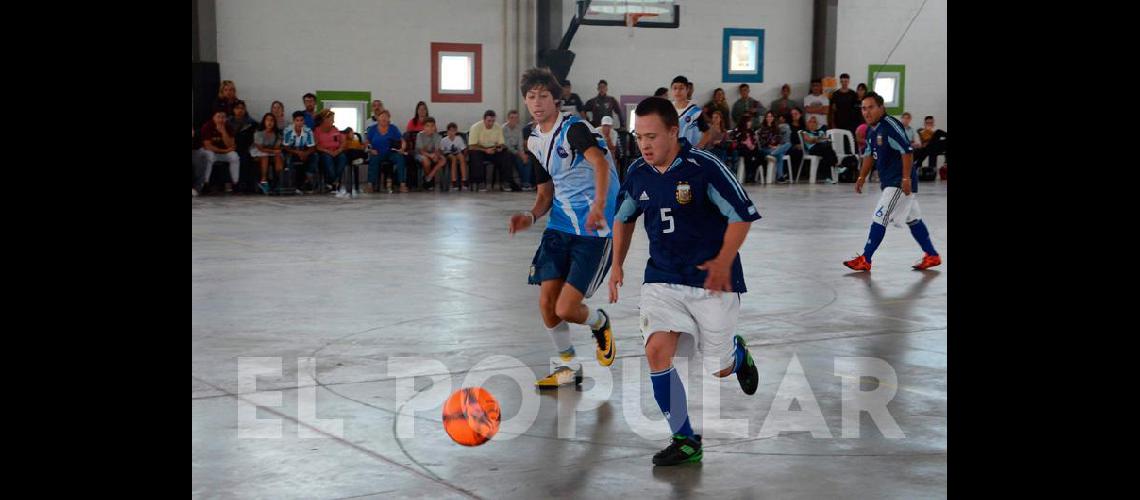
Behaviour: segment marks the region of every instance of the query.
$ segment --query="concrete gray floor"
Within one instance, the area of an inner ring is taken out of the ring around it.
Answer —
[[[916,272],[908,266],[922,254],[907,230],[891,227],[875,258],[872,275],[850,273],[839,263],[861,251],[878,191],[856,196],[851,185],[748,186],[764,218],[754,224],[741,253],[750,292],[743,296],[738,332],[751,342],[762,382],[755,396],[745,396],[731,378],[718,385],[720,419],[745,419],[733,435],[724,422],[704,425],[705,391],[695,363],[685,380],[696,430],[706,434],[703,464],[654,469],[649,458],[667,442],[658,436],[643,437],[634,427],[662,432],[666,426],[652,396],[638,330],[638,290],[647,255],[647,241],[640,223],[626,267],[627,280],[620,303],[607,306],[604,288],[588,303],[605,307],[613,319],[620,359],[611,367],[612,391],[590,378],[582,388],[541,395],[497,371],[517,359],[526,378],[546,372],[552,348],[537,316],[537,288],[524,283],[542,228],[509,238],[506,217],[531,205],[534,193],[381,194],[350,201],[326,197],[211,197],[192,199],[192,496],[213,498],[510,497],[718,496],[724,498],[940,498],[946,496],[946,263],[936,271]],[[397,394],[400,384],[422,392],[418,401],[438,403],[470,375],[493,376],[482,384],[500,400],[504,418],[523,423],[520,408],[538,407],[532,425],[502,432],[484,446],[469,448],[454,444],[441,429],[440,406],[416,411]],[[847,429],[860,437],[844,437],[843,408],[854,396],[835,369],[852,358],[876,358],[892,369],[896,382],[863,378],[857,390],[894,389],[887,411],[905,437],[895,437],[867,413]],[[946,258],[946,184],[922,182],[919,200],[936,246]],[[816,424],[817,436],[805,431],[772,434],[774,409],[797,412],[793,424]],[[388,363],[393,356],[426,358],[413,364],[439,376],[437,385]],[[239,386],[239,357],[249,378],[255,357],[280,373],[256,377],[256,388]],[[588,370],[597,369],[587,330],[575,329],[575,342]],[[395,413],[411,412],[414,434],[398,436]],[[265,425],[279,425],[278,437],[238,437]],[[239,414],[257,404],[257,423],[239,423]],[[566,414],[575,416],[575,431],[568,434]],[[316,365],[298,370],[310,357]]]

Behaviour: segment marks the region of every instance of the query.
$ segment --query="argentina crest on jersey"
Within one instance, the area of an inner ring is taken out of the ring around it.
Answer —
[[[679,181],[676,186],[676,198],[677,202],[684,205],[690,203],[692,200],[692,194],[690,185],[684,181]]]

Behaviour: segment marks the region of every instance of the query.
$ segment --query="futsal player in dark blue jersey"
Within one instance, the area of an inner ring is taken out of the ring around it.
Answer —
[[[920,245],[924,253],[923,257],[911,267],[917,270],[924,270],[941,264],[940,256],[932,244],[928,230],[922,219],[917,197],[917,185],[913,184],[917,174],[917,165],[913,161],[913,147],[904,132],[901,122],[886,114],[882,97],[874,93],[869,93],[861,100],[861,110],[868,127],[866,140],[867,150],[855,188],[859,194],[873,165],[879,173],[882,192],[871,225],[863,253],[843,263],[846,267],[858,271],[871,271],[873,253],[885,237],[887,225],[893,222],[898,227],[902,221],[910,228],[912,236]]]
[[[742,293],[746,291],[739,251],[752,222],[760,218],[756,207],[724,164],[712,154],[693,148],[691,143],[679,135],[679,118],[672,102],[656,97],[644,100],[635,109],[635,135],[643,157],[631,164],[618,194],[618,208],[614,220],[614,248],[609,285],[611,302],[616,302],[624,278],[622,268],[639,215],[643,217],[650,244],[648,261],[640,296],[640,323],[655,398],[674,435],[671,444],[653,457],[653,465],[673,465],[702,460],[701,436],[694,432],[688,418],[685,388],[673,365],[674,356],[690,357],[695,349],[717,363],[713,376],[724,377],[735,373],[744,393],[754,394],[758,381],[758,372],[743,340],[735,331]]]

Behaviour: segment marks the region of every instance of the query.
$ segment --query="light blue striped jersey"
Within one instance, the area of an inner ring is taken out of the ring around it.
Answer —
[[[615,163],[600,133],[578,115],[562,114],[548,133],[542,133],[536,124],[527,140],[527,148],[552,178],[554,189],[554,196],[550,219],[546,228],[582,236],[610,237],[619,185],[619,179]],[[582,147],[574,148],[568,136],[570,128],[578,124],[584,126],[590,133],[597,146],[604,154],[607,164],[603,167],[610,169],[605,211],[606,227],[595,231],[586,230],[586,221],[589,210],[597,196],[595,192],[595,167],[585,160]]]

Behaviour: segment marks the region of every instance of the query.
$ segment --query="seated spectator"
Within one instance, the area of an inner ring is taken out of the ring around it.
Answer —
[[[316,96],[311,93],[305,93],[303,97],[304,110],[302,110],[304,122],[305,126],[311,130],[315,128],[315,114]]]
[[[385,108],[381,100],[373,100],[371,103],[371,113],[368,119],[365,124],[366,130],[377,123],[379,121],[377,119],[380,112],[385,109]]]
[[[729,107],[726,100],[725,91],[721,88],[714,89],[712,100],[706,104],[706,108],[710,107],[721,112],[722,116],[724,119],[724,129],[731,129],[734,121],[729,118],[731,116]]]
[[[424,130],[424,122],[429,115],[428,107],[424,101],[419,101],[416,106],[414,117],[408,121],[407,125],[406,132],[418,134],[420,132]]]
[[[777,183],[788,183],[787,174],[784,169],[783,157],[791,147],[791,143],[787,142],[779,124],[776,115],[773,111],[768,111],[756,132],[756,139],[759,146],[759,158],[765,158],[770,155],[775,161]]]
[[[224,80],[220,83],[218,93],[215,101],[213,105],[213,110],[222,109],[227,118],[233,115],[233,108],[234,104],[238,99],[236,93],[236,87],[233,81],[229,80]]]
[[[318,158],[316,154],[316,145],[313,133],[309,127],[305,126],[303,111],[295,111],[292,115],[292,126],[286,128],[282,137],[285,160],[291,164],[294,159],[304,165],[299,171],[304,173],[306,181],[304,189],[312,190],[312,179],[317,167]]]
[[[588,119],[584,110],[584,104],[578,95],[572,92],[572,86],[570,81],[566,80],[563,84],[562,101],[560,108],[561,113],[570,113],[579,115],[583,118]],[[474,140],[469,137],[469,141],[474,144]]]
[[[819,78],[811,80],[811,93],[803,98],[803,110],[806,114],[806,119],[809,120],[813,117],[817,119],[817,124],[821,127],[829,126],[829,119],[830,101],[828,97],[822,93],[822,82]]]
[[[441,139],[440,148],[450,165],[452,188],[458,191],[466,190],[470,190],[468,183],[468,170],[466,153],[467,147],[462,137],[458,133],[458,126],[453,122],[447,125],[446,136]],[[456,171],[461,172],[461,180],[462,184],[457,184],[456,177]]]
[[[703,132],[700,140],[695,147],[698,149],[705,149],[720,159],[722,163],[728,163],[727,152],[727,134],[724,124],[724,118],[720,111],[713,109],[711,113],[708,125],[708,129]]]
[[[921,147],[921,142],[918,137],[917,133],[911,125],[912,120],[912,116],[910,112],[905,112],[900,116],[900,121],[903,125],[904,134],[911,145],[915,148]]]
[[[268,168],[271,158],[274,164],[274,170],[279,183],[283,169],[282,145],[283,141],[282,135],[277,126],[275,115],[271,111],[263,116],[260,128],[255,132],[252,146],[249,151],[251,158],[256,158],[260,165],[260,180],[258,187],[264,195],[269,193],[268,174]]]
[[[608,90],[608,83],[603,79],[598,82],[597,88],[598,94],[586,102],[584,106],[584,111],[590,116],[589,121],[593,127],[599,127],[603,118],[617,113],[620,123],[624,124],[625,118],[620,111],[621,107],[618,101],[614,97],[607,94]]]
[[[482,192],[487,191],[486,185],[490,183],[481,164],[485,160],[491,162],[497,171],[501,182],[509,179],[510,185],[510,191],[520,191],[520,186],[511,178],[510,167],[512,163],[511,155],[507,152],[502,127],[495,124],[496,113],[492,110],[487,110],[484,114],[483,120],[472,125],[469,130],[468,139],[470,146],[468,153],[473,168],[471,181],[476,184],[485,183],[478,191]]]
[[[741,116],[747,112],[752,116],[753,122],[748,126],[752,129],[759,127],[760,119],[767,110],[758,101],[750,97],[750,86],[746,83],[741,83],[738,88],[740,98],[733,104],[731,113],[733,123],[738,122]]]
[[[271,105],[271,112],[274,116],[278,132],[283,132],[285,127],[289,126],[292,120],[286,117],[283,102],[274,100]]]
[[[607,148],[616,162],[620,155],[619,133],[613,128],[613,118],[608,116],[602,118],[600,129],[602,136],[606,142]]]
[[[924,127],[918,132],[920,147],[915,148],[914,155],[914,162],[915,166],[920,167],[923,160],[929,158],[929,168],[934,168],[936,163],[936,156],[940,154],[946,154],[946,159],[945,163],[948,164],[948,157],[947,144],[948,136],[946,132],[940,129],[935,130],[935,121],[933,116],[926,116],[924,119]]]
[[[254,140],[254,135],[260,125],[248,115],[245,102],[239,99],[233,103],[233,114],[227,122],[234,131],[235,147],[241,161],[241,174],[238,180],[238,191],[254,191],[254,167],[250,149]]]
[[[526,154],[524,137],[529,137],[523,134],[523,127],[519,119],[519,114],[517,110],[509,110],[507,117],[507,123],[502,127],[506,148],[513,158],[513,162],[516,166],[518,182],[522,184],[522,191],[532,191],[531,168],[528,156]]]
[[[781,98],[772,101],[771,106],[771,110],[777,114],[777,118],[782,117],[787,122],[790,118],[791,109],[797,107],[797,103],[790,99],[790,85],[785,83],[781,88]]]
[[[754,131],[751,127],[752,117],[750,113],[744,112],[737,123],[736,127],[729,132],[729,160],[727,164],[732,171],[736,171],[737,160],[743,157],[746,172],[744,179],[737,179],[748,184],[754,178],[759,161],[759,148]]]
[[[357,160],[367,160],[368,157],[365,146],[362,140],[361,134],[355,132],[353,128],[347,127],[344,131],[345,143],[346,170],[349,170],[348,175],[357,175],[357,169],[348,169],[347,167]],[[352,180],[352,185],[355,185],[358,194],[360,190],[357,178]],[[342,190],[338,192],[338,197],[348,196],[349,192]],[[346,175],[344,178],[349,179]]]
[[[791,157],[793,168],[799,169],[800,163],[802,162],[804,149],[799,132],[806,129],[806,125],[803,112],[797,107],[793,107],[789,115],[789,119],[787,124],[790,132],[790,137],[792,146],[788,153]]]
[[[317,127],[314,133],[316,142],[316,148],[319,164],[325,176],[325,188],[331,191],[335,190],[339,191],[341,177],[347,163],[347,157],[344,153],[344,137],[342,132],[336,128],[334,123],[335,115],[331,109],[324,109],[316,118]]]
[[[197,170],[202,174],[193,187],[200,191],[209,182],[212,171],[213,164],[218,161],[226,162],[229,166],[230,180],[224,184],[224,189],[227,193],[232,191],[232,185],[239,179],[240,167],[240,158],[236,151],[236,146],[233,130],[227,122],[224,108],[217,108],[210,120],[203,125],[199,134],[201,145],[199,152],[199,159],[201,167]]]
[[[377,116],[378,122],[367,129],[366,135],[369,157],[369,166],[367,192],[377,192],[379,188],[380,165],[381,161],[389,161],[393,163],[400,186],[399,189],[402,194],[409,191],[406,182],[406,167],[404,158],[405,146],[400,130],[394,125],[390,123],[390,112],[382,109]],[[392,193],[392,179],[387,179],[385,183],[385,189],[388,193]]]
[[[431,191],[435,185],[435,176],[439,170],[445,166],[447,162],[441,151],[441,138],[437,132],[436,121],[433,117],[428,116],[423,119],[423,130],[417,133],[415,145],[415,159],[423,167],[425,183],[423,187],[425,191]],[[446,182],[443,187],[446,191]]]
[[[827,127],[820,127],[816,116],[811,116],[808,120],[808,127],[804,134],[805,147],[808,154],[818,156],[822,158],[817,171],[820,174],[826,177],[827,182],[833,184],[837,182],[836,180],[831,178],[830,168],[838,163],[838,159],[826,134]]]

